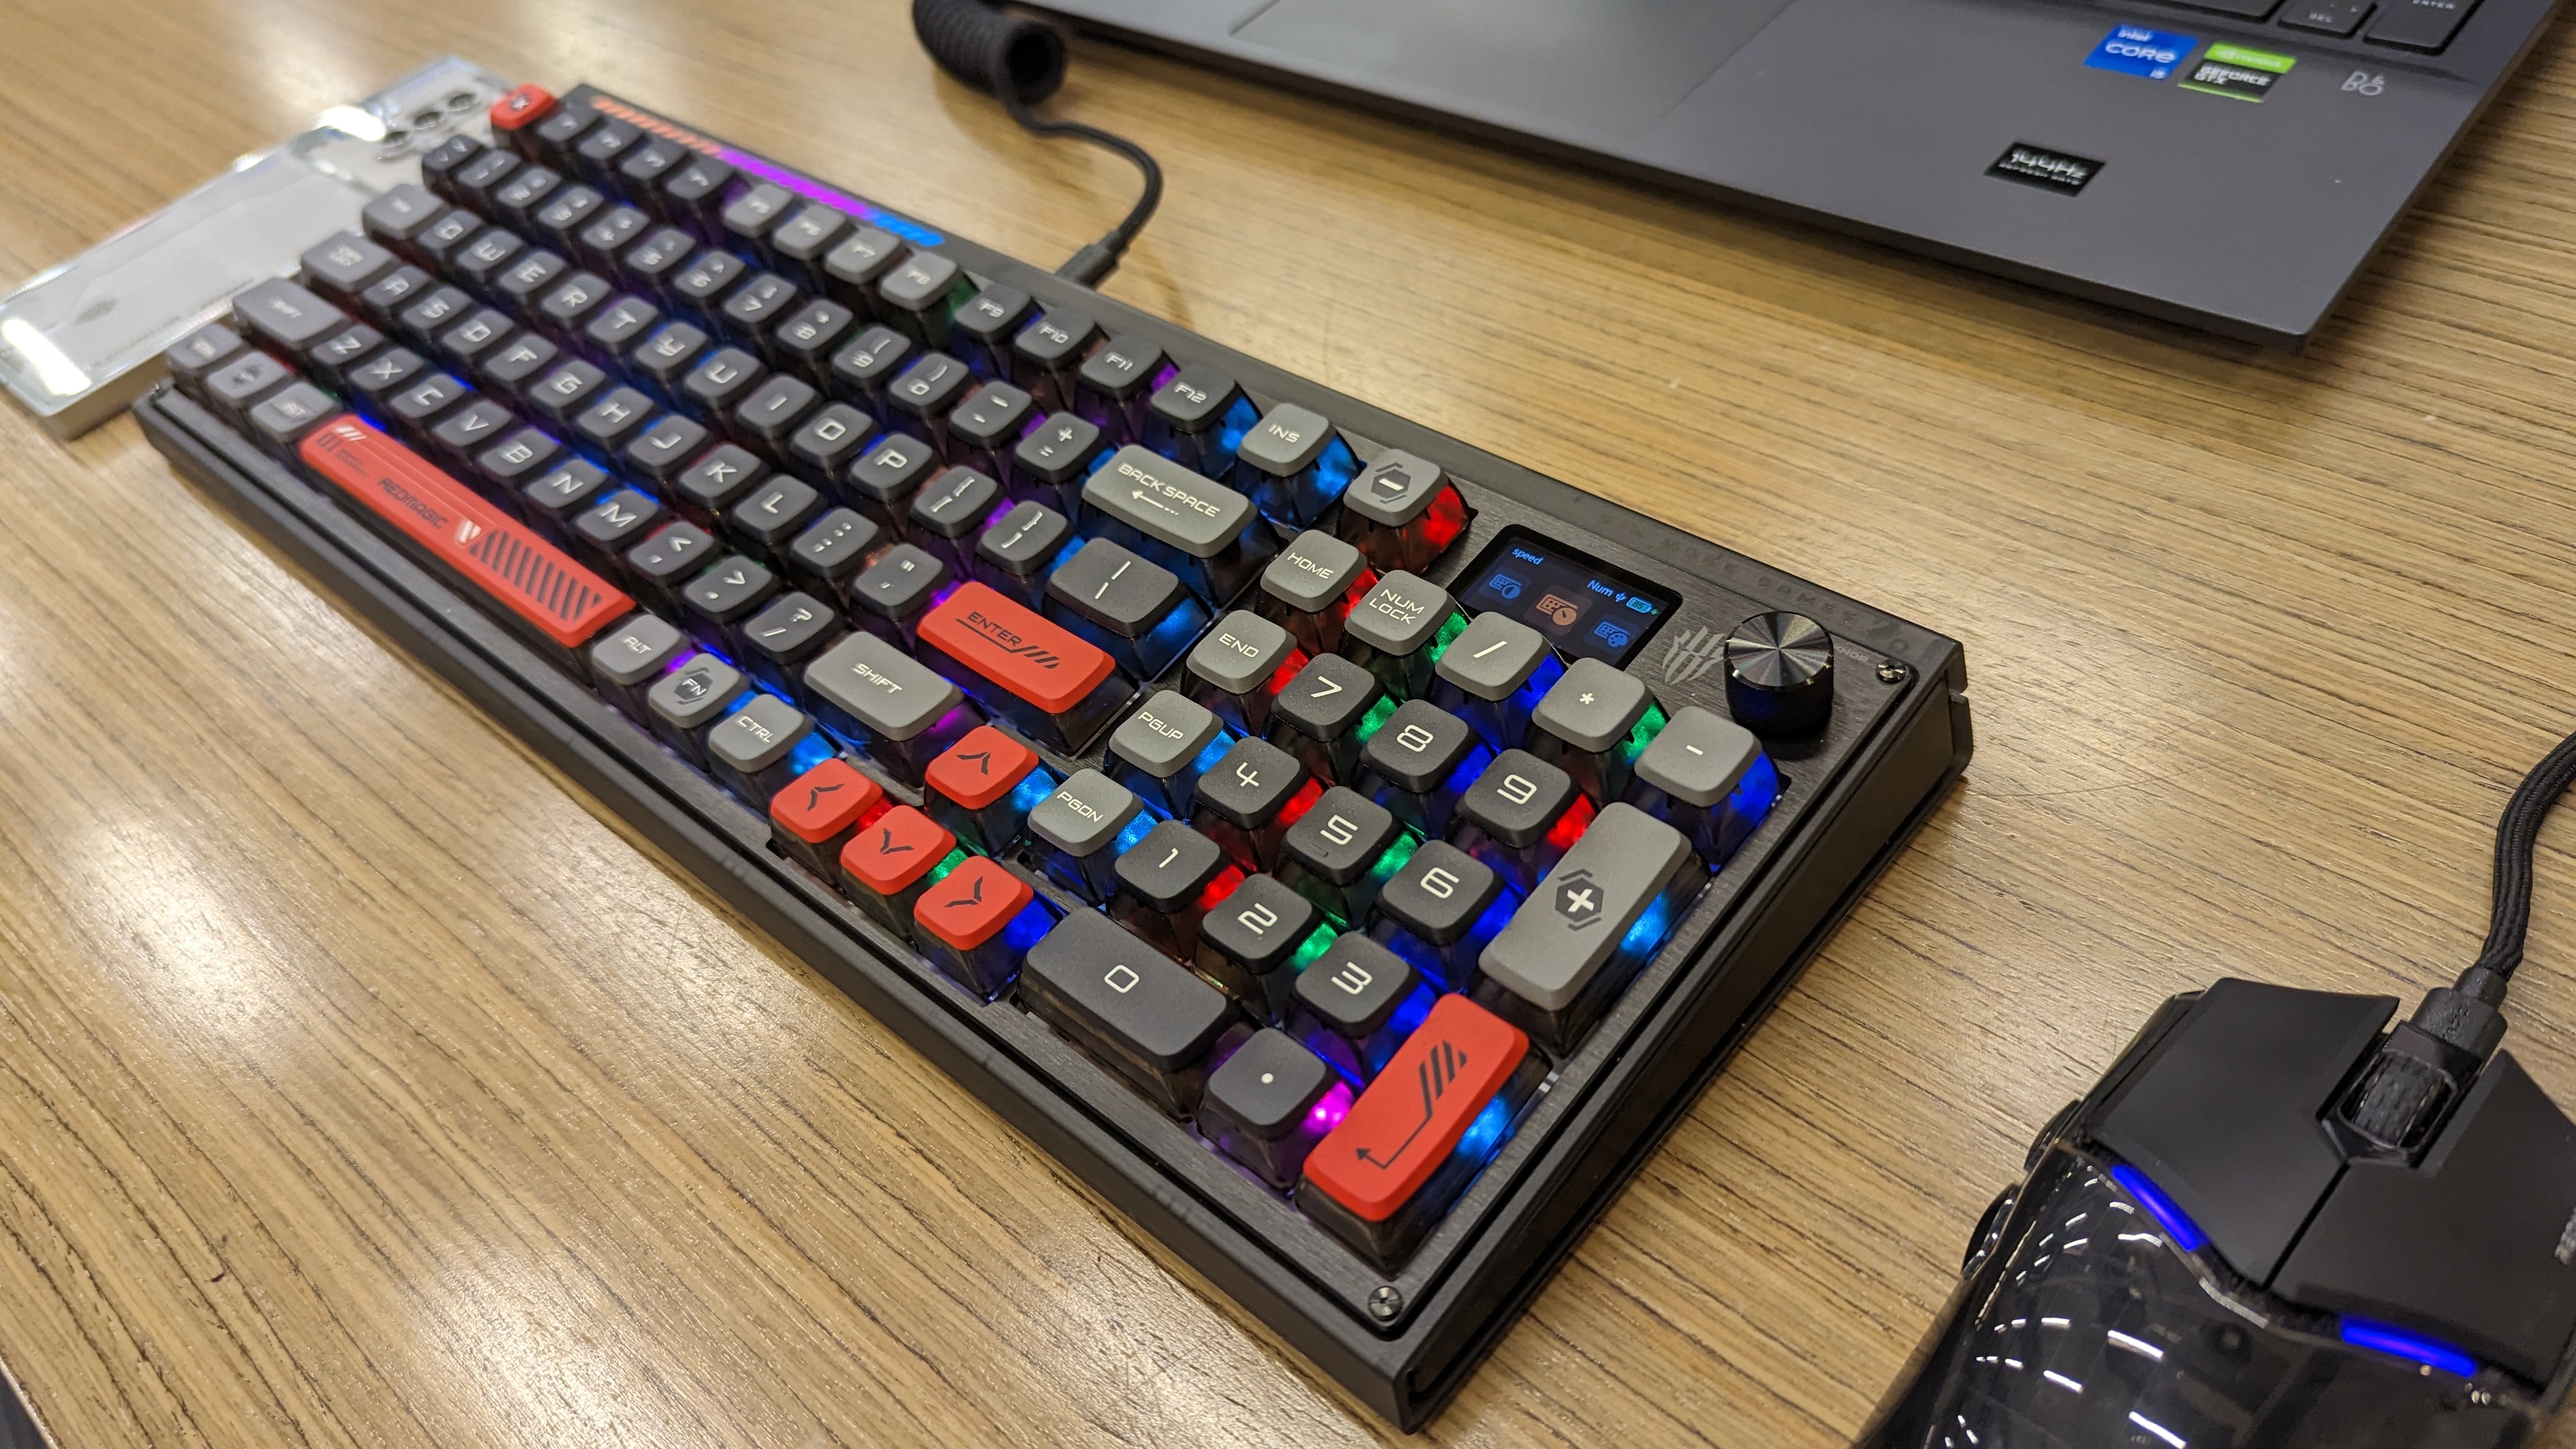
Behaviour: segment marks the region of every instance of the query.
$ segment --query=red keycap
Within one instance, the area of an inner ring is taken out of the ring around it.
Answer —
[[[930,764],[925,775],[929,787],[970,811],[985,809],[1017,785],[1037,762],[1035,751],[990,725],[976,728]]]
[[[1063,715],[1085,700],[1115,669],[1110,655],[983,584],[970,581],[923,617],[919,637],[1049,715]]]
[[[884,799],[883,788],[842,759],[828,759],[788,785],[774,797],[770,809],[773,820],[809,845],[826,841],[861,823]]]
[[[985,856],[971,857],[921,897],[915,907],[915,919],[936,938],[960,952],[973,952],[997,935],[1035,897],[1031,885]]]
[[[488,112],[490,126],[497,134],[513,132],[542,119],[554,109],[557,100],[550,92],[534,84],[521,84],[493,103]]]
[[[460,574],[567,649],[578,647],[611,623],[635,612],[633,600],[403,445],[346,414],[322,425],[303,440],[298,451],[306,465],[400,528]]]
[[[911,806],[897,806],[864,829],[842,849],[841,864],[855,880],[880,896],[894,896],[917,882],[954,849],[955,836]]]
[[[1336,1128],[1318,1144],[1304,1166],[1305,1177],[1361,1219],[1378,1223],[1394,1215],[1453,1150],[1476,1116],[1509,1080],[1529,1050],[1527,1035],[1460,995],[1443,996]]]

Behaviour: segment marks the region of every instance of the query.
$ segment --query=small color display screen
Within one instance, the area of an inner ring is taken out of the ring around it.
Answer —
[[[1505,530],[1461,579],[1458,601],[1472,613],[1495,611],[1531,625],[1561,651],[1572,656],[1598,658],[1614,666],[1623,665],[1678,606],[1679,596],[1543,539],[1517,525]]]

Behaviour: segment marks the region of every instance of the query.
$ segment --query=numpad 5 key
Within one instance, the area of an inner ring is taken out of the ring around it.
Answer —
[[[522,88],[362,214],[170,352],[171,382],[138,407],[155,445],[343,599],[920,1049],[1321,1368],[1408,1429],[1444,1401],[1967,763],[1965,667],[1957,644],[599,91]]]

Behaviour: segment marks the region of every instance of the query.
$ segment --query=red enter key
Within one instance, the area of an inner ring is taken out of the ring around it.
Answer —
[[[925,616],[919,629],[921,638],[983,677],[1049,715],[1063,715],[1085,700],[1115,668],[1112,659],[1103,651],[980,582],[968,582]]]
[[[634,601],[398,442],[353,417],[343,416],[321,426],[302,441],[299,452],[307,465],[401,529],[454,570],[566,649],[580,646],[607,625],[634,612]]]
[[[1341,1122],[1307,1157],[1303,1173],[1311,1182],[1360,1219],[1379,1223],[1394,1215],[1450,1155],[1473,1120],[1512,1077],[1529,1050],[1527,1035],[1458,994],[1442,996]]]

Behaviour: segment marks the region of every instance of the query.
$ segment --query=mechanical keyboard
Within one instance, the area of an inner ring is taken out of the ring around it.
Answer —
[[[154,444],[323,583],[986,1101],[1326,1372],[1408,1430],[1452,1394],[1583,1230],[1965,766],[1972,745],[1958,644],[1441,436],[585,86],[559,98],[523,85],[363,214],[169,353],[170,380],[136,409]]]

